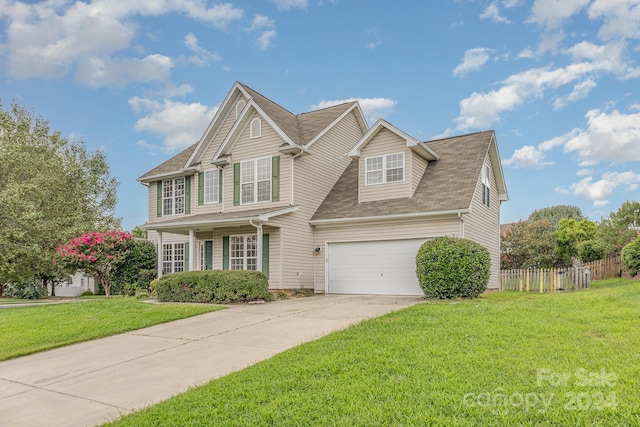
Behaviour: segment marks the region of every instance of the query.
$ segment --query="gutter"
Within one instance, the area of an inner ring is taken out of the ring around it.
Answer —
[[[469,208],[464,209],[461,209],[442,211],[399,214],[374,216],[346,218],[339,218],[312,220],[308,221],[310,225],[328,225],[345,223],[362,222],[373,221],[390,220],[409,219],[431,217],[456,215],[461,216],[461,215],[471,213]]]

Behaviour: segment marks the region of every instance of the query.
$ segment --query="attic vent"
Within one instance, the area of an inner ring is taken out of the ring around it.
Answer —
[[[236,119],[238,118],[244,108],[246,104],[246,101],[242,100],[241,100],[237,102],[236,107]]]
[[[251,121],[250,132],[250,138],[257,138],[261,136],[261,121],[259,118],[255,118]]]

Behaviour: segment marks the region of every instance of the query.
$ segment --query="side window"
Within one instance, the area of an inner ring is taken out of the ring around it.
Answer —
[[[259,118],[255,118],[251,121],[250,130],[250,138],[257,138],[261,136],[261,121]]]
[[[490,207],[490,172],[488,166],[484,164],[482,171],[482,178],[481,176],[482,184],[482,201],[485,206]]]

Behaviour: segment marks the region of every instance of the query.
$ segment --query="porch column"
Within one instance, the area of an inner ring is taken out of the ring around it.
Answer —
[[[262,271],[263,246],[263,231],[261,221],[254,225],[253,221],[250,221],[250,224],[256,228],[256,252],[257,258],[256,271]]]
[[[157,241],[157,275],[158,279],[162,277],[163,267],[163,250],[162,235],[162,231],[157,231],[158,240]]]
[[[196,245],[195,232],[192,228],[189,231],[189,249],[188,253],[189,259],[188,271],[194,271],[195,269],[195,252]]]

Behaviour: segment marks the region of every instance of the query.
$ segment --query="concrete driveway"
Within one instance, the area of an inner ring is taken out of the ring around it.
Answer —
[[[325,295],[252,305],[236,305],[224,310],[28,356],[0,363],[0,426],[94,426],[166,399],[187,389],[244,368],[304,342],[310,341],[363,320],[413,305],[423,300],[419,297],[385,296]]]

